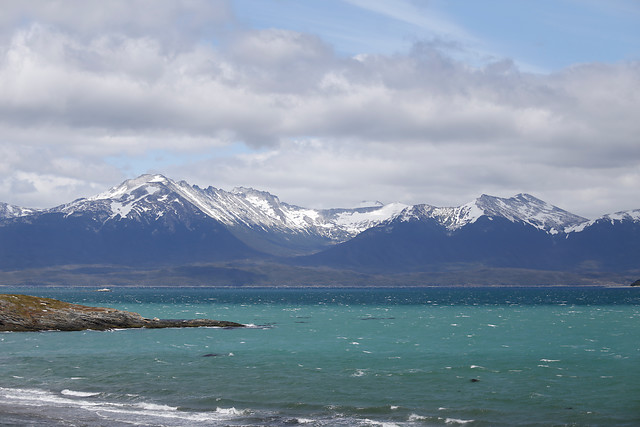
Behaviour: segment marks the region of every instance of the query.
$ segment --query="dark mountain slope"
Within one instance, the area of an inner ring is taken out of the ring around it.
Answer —
[[[338,268],[349,268],[372,272],[440,271],[451,269],[487,267],[512,268],[533,268],[544,269],[561,266],[553,256],[555,241],[545,232],[522,223],[514,223],[503,218],[491,218],[485,216],[462,228],[452,231],[448,230],[432,218],[403,221],[397,220],[390,223],[369,229],[351,240],[314,255],[298,258],[295,262],[304,265],[322,265]]]
[[[133,266],[138,265],[172,265],[201,262],[210,262],[249,258],[262,258],[263,254],[250,248],[235,237],[219,222],[201,213],[190,204],[178,199],[170,212],[165,212],[162,216],[141,214],[134,217],[109,217],[106,212],[99,209],[74,212],[68,215],[62,212],[49,212],[27,217],[14,218],[0,223],[0,269],[16,269],[68,264],[117,264]]]

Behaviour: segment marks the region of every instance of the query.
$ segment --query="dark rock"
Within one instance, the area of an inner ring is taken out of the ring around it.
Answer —
[[[635,281],[635,282],[630,285],[632,286],[640,286],[640,280],[639,280]]]
[[[21,295],[0,294],[0,331],[39,331],[50,330],[73,331],[92,329],[93,330],[103,330],[125,328],[166,328],[199,327],[243,327],[244,325],[234,322],[205,319],[184,320],[180,319],[147,319],[136,313],[101,307],[92,307],[68,303],[53,299]]]
[[[473,383],[478,382],[481,380],[474,378],[473,378],[469,381],[471,382],[475,382]]]

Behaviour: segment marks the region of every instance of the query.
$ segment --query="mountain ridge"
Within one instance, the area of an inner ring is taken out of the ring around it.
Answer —
[[[582,277],[587,281],[589,275],[640,271],[640,209],[613,213],[590,221],[525,193],[503,198],[483,194],[471,202],[455,207],[438,207],[426,204],[371,203],[355,208],[311,209],[285,203],[269,192],[242,187],[227,191],[210,186],[203,188],[157,174],[147,174],[124,182],[98,194],[46,209],[31,209],[0,203],[0,277],[47,277],[52,270],[77,272],[78,277],[95,277],[102,274],[140,278],[152,271],[157,280],[165,281],[165,274],[192,283],[264,283],[268,284],[340,280],[363,282],[392,283],[396,280],[427,280],[474,271],[486,278],[489,270],[499,277],[515,277],[529,284],[534,270],[551,278],[560,271],[568,274],[562,277]]]
[[[68,216],[89,212],[96,214],[103,223],[116,220],[131,219],[154,215],[156,220],[167,213],[174,203],[188,203],[196,210],[240,234],[242,228],[254,232],[277,233],[315,238],[323,243],[314,246],[312,250],[344,242],[373,227],[396,220],[407,221],[431,218],[450,231],[455,231],[475,222],[482,217],[501,217],[515,223],[524,223],[550,234],[566,234],[579,232],[599,222],[608,221],[640,221],[640,209],[616,212],[590,220],[557,207],[526,193],[520,193],[508,198],[499,197],[483,194],[474,200],[456,207],[442,207],[425,204],[408,205],[396,202],[384,204],[377,201],[370,206],[351,208],[312,209],[281,202],[279,197],[266,191],[240,186],[227,191],[210,186],[204,189],[183,181],[174,181],[160,174],[143,174],[95,195],[79,199],[48,209],[35,209],[0,203],[0,221],[58,212]]]
[[[352,236],[370,227],[374,221],[368,223],[358,220],[350,221],[346,214],[362,214],[377,212],[372,217],[390,219],[402,213],[407,219],[413,214],[418,214],[414,208],[421,207],[425,213],[438,219],[450,229],[456,229],[476,220],[480,215],[501,216],[514,221],[524,221],[549,232],[564,232],[564,228],[579,229],[579,225],[607,218],[620,218],[625,216],[636,219],[640,219],[639,209],[607,214],[592,220],[576,215],[552,205],[526,193],[520,193],[508,198],[499,197],[483,194],[472,201],[456,207],[443,207],[426,204],[409,205],[396,202],[384,204],[378,201],[364,204],[372,205],[350,208],[311,209],[279,201],[279,197],[266,191],[240,186],[227,191],[210,186],[205,189],[189,184],[185,181],[174,181],[160,174],[144,174],[124,182],[96,195],[78,199],[49,209],[36,209],[0,203],[0,219],[24,216],[52,211],[57,211],[69,213],[77,208],[86,209],[88,203],[103,200],[117,200],[143,187],[147,187],[147,193],[151,195],[148,189],[161,184],[180,194],[214,219],[230,225],[241,217],[222,213],[224,208],[229,208],[220,202],[216,205],[211,203],[215,197],[238,197],[230,202],[238,203],[238,199],[244,199],[247,214],[260,209],[265,216],[278,219],[290,228],[305,226],[319,218],[325,219],[324,228],[329,229],[334,228],[326,219],[334,219],[344,227]],[[125,216],[131,211],[115,204],[112,207],[113,215]],[[138,200],[125,200],[127,207]],[[386,209],[387,213],[379,212]]]

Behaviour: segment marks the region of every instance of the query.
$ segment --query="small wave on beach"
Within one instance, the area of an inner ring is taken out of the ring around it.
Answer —
[[[63,425],[65,420],[81,420],[83,425],[90,426],[108,425],[113,426],[143,425],[152,426],[215,426],[238,422],[242,423],[242,418],[251,415],[251,411],[239,410],[232,408],[218,408],[214,411],[200,412],[182,410],[177,407],[151,402],[138,402],[128,403],[104,400],[96,397],[101,393],[75,391],[64,388],[60,393],[36,389],[22,389],[0,388],[0,418],[9,418],[19,425],[21,420],[26,425]]]

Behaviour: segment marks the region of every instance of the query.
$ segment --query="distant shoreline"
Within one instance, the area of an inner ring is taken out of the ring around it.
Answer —
[[[364,286],[342,285],[227,285],[128,285],[110,285],[111,291],[125,288],[138,289],[142,288],[149,289],[178,289],[182,288],[187,289],[232,289],[237,290],[248,289],[260,289],[264,290],[277,289],[340,289],[357,290],[380,289],[412,289],[455,288],[511,288],[515,289],[520,288],[605,288],[609,289],[614,288],[626,289],[629,288],[640,288],[636,286],[620,284],[596,284],[588,285],[584,284],[530,285],[515,284],[511,285],[492,285],[476,284],[454,285],[384,285]],[[60,288],[74,288],[81,289],[93,292],[100,292],[100,288],[93,285],[80,285],[74,284],[70,285],[36,284],[0,284],[0,290],[4,288],[10,289],[15,288],[47,288],[51,289]]]

